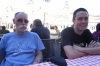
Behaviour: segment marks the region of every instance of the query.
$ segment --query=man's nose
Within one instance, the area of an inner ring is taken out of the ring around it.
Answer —
[[[82,22],[86,22],[86,20],[84,19],[82,19]]]
[[[25,24],[25,21],[23,19],[22,23]]]

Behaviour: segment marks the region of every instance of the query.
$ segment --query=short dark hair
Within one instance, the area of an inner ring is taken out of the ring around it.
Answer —
[[[7,28],[4,26],[2,26],[2,30],[5,30]]]
[[[54,26],[50,26],[50,29],[54,29]]]
[[[73,21],[75,19],[76,15],[79,11],[84,11],[88,13],[89,14],[87,10],[84,8],[79,8],[75,10],[73,14]]]
[[[96,31],[100,31],[100,24],[99,22],[96,26]]]
[[[42,23],[43,22],[39,19],[35,19],[33,22],[33,23],[35,27],[39,26],[43,26]]]
[[[55,26],[53,26],[57,28],[59,27]]]

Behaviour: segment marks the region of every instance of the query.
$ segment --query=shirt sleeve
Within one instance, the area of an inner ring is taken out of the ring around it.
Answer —
[[[63,47],[67,45],[71,45],[72,46],[71,40],[71,36],[69,31],[67,30],[63,30],[61,33],[62,45]]]
[[[5,37],[3,36],[0,42],[0,56],[4,56],[5,54]]]
[[[37,39],[37,44],[36,45],[37,47],[36,51],[39,51],[45,49],[44,45],[41,40],[39,36],[36,34],[36,39],[37,37],[36,41]]]

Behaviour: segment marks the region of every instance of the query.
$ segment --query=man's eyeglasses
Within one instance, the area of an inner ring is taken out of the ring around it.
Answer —
[[[18,22],[22,23],[24,20],[24,23],[28,23],[29,21],[26,19],[17,19]]]

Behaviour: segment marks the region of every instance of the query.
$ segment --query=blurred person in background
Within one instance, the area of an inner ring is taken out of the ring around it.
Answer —
[[[0,31],[0,34],[3,34],[10,33],[10,31],[5,29],[7,28],[4,26],[3,25]]]
[[[29,31],[33,30],[31,29],[34,28],[33,24],[30,24],[30,26],[28,30]]]
[[[2,26],[0,26],[0,30],[2,30]]]
[[[10,33],[10,31],[5,29],[7,28],[5,26],[1,26],[0,35],[0,41],[2,37],[2,36],[7,33]]]
[[[41,39],[50,39],[50,33],[49,29],[48,29],[42,25],[42,21],[39,19],[35,19],[33,22],[33,23],[34,28],[32,28],[31,32],[34,32],[38,34]]]
[[[50,38],[53,39],[60,39],[61,38],[60,33],[60,31],[59,31],[57,26],[51,26],[50,29]]]
[[[56,31],[56,33],[58,37],[58,39],[61,39],[61,35],[59,30],[57,26],[54,26],[54,28]]]
[[[93,32],[94,39],[95,38],[97,41],[99,37],[100,39],[100,24],[99,22],[96,26],[96,30],[97,31]]]

